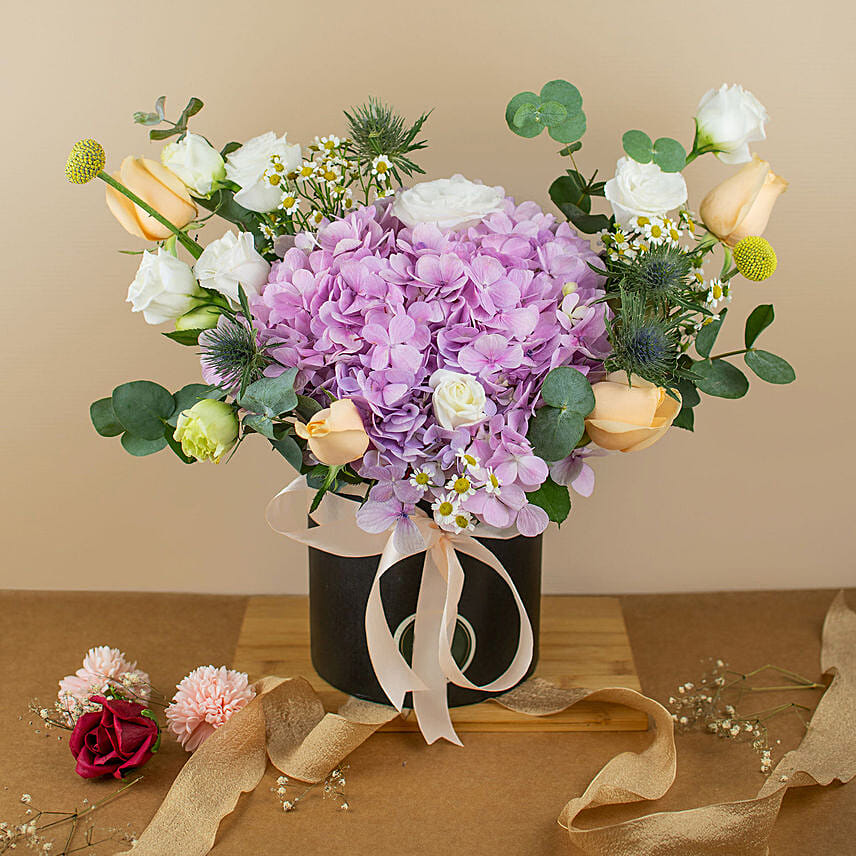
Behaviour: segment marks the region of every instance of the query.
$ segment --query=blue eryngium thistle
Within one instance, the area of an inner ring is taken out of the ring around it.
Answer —
[[[678,247],[661,245],[652,248],[648,251],[640,254],[632,260],[621,264],[621,271],[624,287],[633,291],[643,292],[653,298],[664,298],[686,288],[692,265],[691,258]]]
[[[240,390],[241,394],[252,383],[262,377],[264,368],[272,361],[265,353],[265,348],[259,345],[255,330],[239,320],[232,319],[223,315],[216,327],[205,331],[199,336],[199,342],[203,367],[216,377],[216,385],[230,391]]]
[[[679,354],[678,334],[668,320],[646,311],[646,301],[637,294],[623,292],[618,316],[613,323],[612,334],[613,354],[608,361],[610,370],[621,370],[630,375],[637,375],[659,386],[673,386]]]

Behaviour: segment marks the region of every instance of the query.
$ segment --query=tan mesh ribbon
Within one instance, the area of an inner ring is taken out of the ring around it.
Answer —
[[[641,753],[622,752],[607,763],[580,796],[569,801],[558,818],[575,846],[590,856],[767,856],[769,837],[787,787],[850,781],[856,773],[856,614],[848,609],[840,593],[827,613],[823,631],[822,668],[834,678],[820,701],[801,745],[784,756],[755,798],[672,812],[662,812],[603,827],[581,828],[573,824],[583,810],[597,806],[659,799],[670,789],[676,774],[676,755],[672,719],[662,705],[632,690],[617,688],[596,690],[562,689],[536,678],[502,696],[498,702],[513,710],[532,715],[555,714],[584,699],[622,704],[649,713],[657,730],[652,744]],[[213,846],[219,823],[234,808],[241,793],[253,790],[262,779],[268,758],[286,776],[317,783],[377,729],[397,715],[395,709],[350,699],[337,714],[325,713],[318,697],[305,679],[267,677],[256,683],[257,697],[212,736],[188,760],[134,850],[135,856],[205,856]]]

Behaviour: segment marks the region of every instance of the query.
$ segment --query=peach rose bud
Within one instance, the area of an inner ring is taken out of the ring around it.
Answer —
[[[331,466],[342,466],[363,456],[369,444],[369,439],[358,411],[351,399],[340,399],[332,402],[330,407],[315,414],[307,424],[297,421],[294,426],[298,436],[308,441],[309,449],[321,463]]]
[[[627,452],[640,450],[652,445],[664,435],[681,409],[681,403],[670,397],[664,389],[633,375],[632,386],[628,384],[626,372],[611,372],[604,381],[593,384],[592,388],[595,398],[595,406],[585,421],[586,430],[592,442],[603,449]]]
[[[112,174],[114,178],[134,193],[178,228],[183,228],[197,216],[197,210],[184,183],[172,171],[154,160],[129,156],[124,159],[118,172]],[[106,200],[110,210],[119,222],[130,234],[152,241],[168,238],[173,233],[108,184],[106,191]]]
[[[787,189],[788,182],[770,170],[770,164],[754,155],[752,161],[743,166],[739,171],[712,189],[703,200],[700,207],[700,216],[707,229],[729,246],[733,246],[746,236],[760,236],[765,230],[773,207],[779,195]]]

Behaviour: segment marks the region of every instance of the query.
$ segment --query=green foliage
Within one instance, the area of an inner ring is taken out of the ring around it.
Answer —
[[[93,425],[98,434],[105,437],[111,437],[120,435],[124,430],[124,426],[117,418],[112,405],[112,399],[108,397],[100,399],[92,403],[90,407],[90,417]]]
[[[557,484],[548,476],[545,482],[536,491],[525,494],[529,502],[545,510],[550,521],[560,524],[568,517],[571,507],[571,502],[568,487]]]
[[[537,454],[547,461],[557,461],[569,456],[581,439],[585,430],[584,419],[594,407],[594,396],[588,381],[582,373],[571,367],[558,367],[547,374],[540,394],[544,403],[536,412],[529,425],[528,438]]]
[[[603,196],[604,182],[595,182],[596,171],[588,181],[576,170],[568,170],[566,175],[556,179],[549,188],[549,194],[552,200],[573,225],[585,234],[592,234],[610,226],[610,220],[606,215],[591,215],[592,196]]]
[[[167,440],[163,435],[154,439],[146,439],[125,431],[121,438],[121,444],[128,453],[136,457],[141,457],[156,453],[162,449],[167,445]]]
[[[303,452],[301,448],[292,436],[287,433],[283,433],[271,442],[272,448],[281,454],[286,460],[297,472],[301,472],[303,465]]]
[[[185,330],[178,330],[167,332],[161,332],[163,336],[182,345],[189,346],[196,346],[198,343],[198,336],[205,331],[198,329],[189,329]]]
[[[665,172],[680,172],[686,164],[687,156],[684,147],[676,140],[664,137],[652,142],[650,137],[642,131],[632,130],[625,133],[622,138],[623,147],[628,156],[641,164],[653,162]]]
[[[531,138],[537,136],[546,128],[553,139],[563,143],[573,143],[582,137],[586,129],[586,118],[582,108],[582,97],[578,89],[572,84],[563,80],[555,80],[549,82],[542,87],[540,94],[528,91],[519,93],[511,99],[506,108],[506,121],[510,129],[520,136]]]
[[[697,388],[708,395],[730,399],[737,399],[742,397],[748,392],[749,382],[745,375],[737,368],[723,359],[718,359],[700,361],[693,365],[693,372],[697,376],[696,383]]]
[[[727,313],[727,309],[722,309],[720,313],[719,319],[712,321],[702,327],[697,336],[695,342],[695,348],[699,355],[705,358],[709,357]]]
[[[169,425],[175,427],[179,414],[185,410],[188,410],[201,400],[209,398],[218,399],[222,397],[222,393],[214,387],[204,384],[195,383],[186,385],[174,394],[175,407],[171,416],[166,420]]]
[[[261,231],[260,226],[262,219],[260,215],[245,208],[234,201],[234,190],[226,188],[220,188],[212,193],[209,198],[193,196],[194,202],[199,206],[236,225],[243,231],[253,234],[255,248],[258,250],[265,245],[265,239]]]
[[[690,431],[694,431],[694,411],[692,407],[682,406],[682,407],[678,414],[673,421],[673,426]]]
[[[756,375],[766,382],[776,384],[789,384],[795,380],[795,371],[787,361],[767,351],[756,349],[751,349],[744,356],[745,362]]]
[[[745,325],[744,339],[746,348],[751,348],[761,332],[773,323],[775,316],[772,304],[762,304],[755,308],[750,314],[747,319]]]
[[[244,417],[243,422],[245,426],[262,435],[271,440],[275,440],[275,428],[273,420],[269,416],[262,414],[249,414]]]
[[[153,441],[163,439],[164,423],[174,412],[176,404],[172,395],[163,387],[151,381],[135,381],[117,386],[112,393],[112,407],[117,418],[129,433],[144,440]]]
[[[263,415],[271,419],[279,416],[296,408],[298,401],[293,386],[297,372],[297,368],[289,368],[277,377],[273,378],[264,377],[248,386],[245,392],[239,396],[238,402],[240,406],[256,414]]]
[[[148,133],[151,140],[163,140],[176,135],[181,139],[187,132],[187,127],[189,119],[200,112],[204,105],[200,99],[195,97],[191,98],[175,122],[166,119],[164,111],[166,96],[160,96],[155,103],[155,112],[138,111],[133,114],[133,122],[147,126],[153,126],[165,123],[171,127],[159,129],[153,129]]]

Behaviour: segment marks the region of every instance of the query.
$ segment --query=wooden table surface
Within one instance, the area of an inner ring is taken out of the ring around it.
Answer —
[[[284,814],[269,789],[276,781],[272,770],[255,792],[241,799],[235,812],[223,822],[213,854],[220,856],[339,853],[378,856],[461,853],[470,856],[542,856],[577,853],[555,821],[565,801],[581,792],[605,760],[623,750],[639,751],[651,740],[648,733],[469,733],[463,749],[440,743],[428,748],[416,733],[377,734],[350,756],[346,784],[351,811],[343,813],[314,793],[294,813]],[[20,795],[28,792],[39,807],[53,810],[95,800],[115,789],[113,783],[86,783],[75,775],[65,736],[31,726],[26,704],[36,696],[49,703],[60,677],[78,667],[83,651],[95,644],[118,646],[150,673],[153,683],[167,692],[191,667],[232,663],[247,598],[164,594],[14,592],[0,593],[0,822],[20,817]],[[745,671],[770,662],[819,679],[820,629],[833,591],[810,591],[622,597],[621,602],[643,691],[664,702],[680,683],[698,678],[707,658],[721,658]],[[699,733],[678,737],[678,778],[670,793],[643,811],[669,810],[755,795],[763,781],[752,748]],[[856,783],[789,791],[772,838],[771,856],[853,856],[856,852]],[[98,825],[140,832],[154,812],[184,760],[186,754],[169,739],[161,752],[144,770],[145,780],[97,814]],[[800,724],[792,716],[771,722],[773,737],[781,740],[775,757],[800,741]],[[634,806],[595,810],[592,823],[631,817],[641,812]],[[856,608],[856,592],[848,593],[849,604]],[[96,853],[117,851],[104,844]]]

